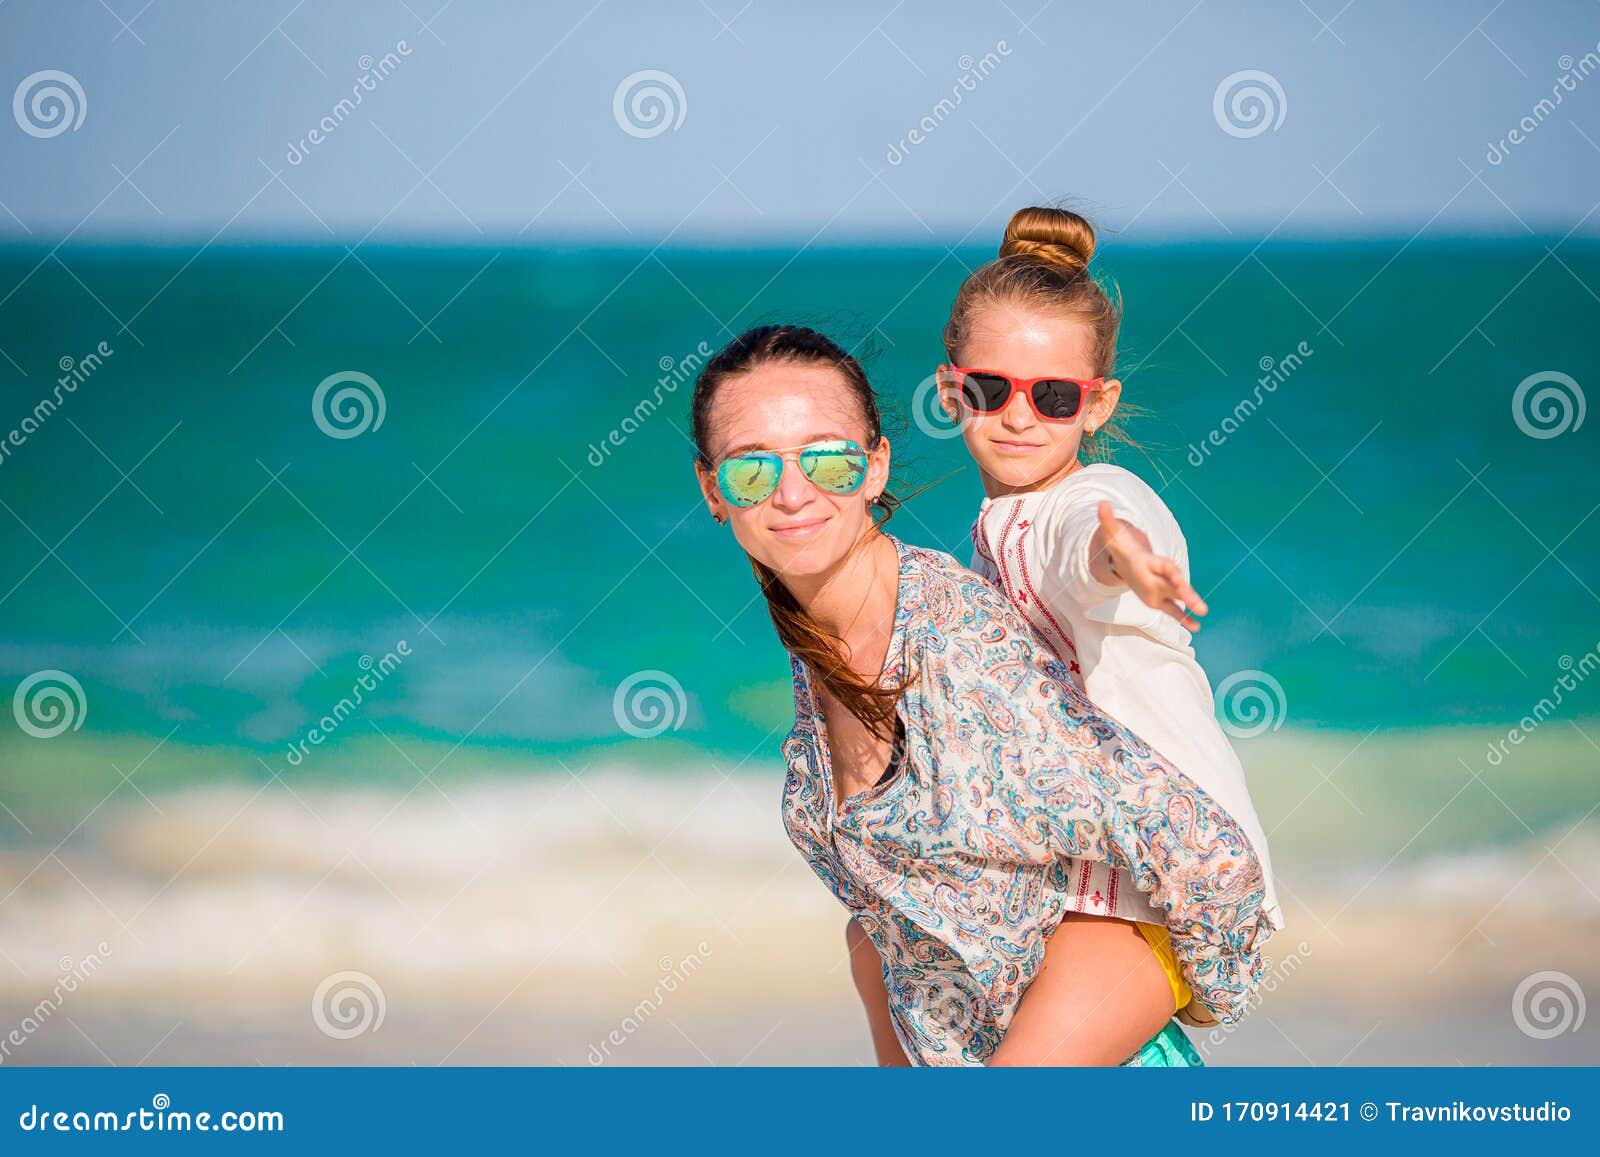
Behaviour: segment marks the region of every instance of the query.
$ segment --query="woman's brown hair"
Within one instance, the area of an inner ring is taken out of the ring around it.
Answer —
[[[1094,377],[1109,378],[1114,368],[1122,306],[1088,270],[1097,240],[1092,225],[1077,213],[1061,208],[1029,207],[1017,211],[1008,222],[997,258],[972,272],[958,291],[942,336],[947,355],[953,364],[961,364],[961,351],[970,336],[976,317],[984,310],[998,306],[1018,306],[1088,325]],[[1132,443],[1114,420],[1101,427],[1097,434],[1083,433],[1083,449],[1088,458],[1105,457],[1104,437]]]
[[[741,333],[707,362],[697,378],[691,405],[691,434],[700,468],[709,472],[716,468],[710,456],[712,410],[718,389],[728,379],[768,363],[777,362],[825,366],[836,371],[861,411],[869,434],[869,445],[875,445],[883,432],[879,400],[858,360],[822,333],[799,325],[764,325]],[[893,741],[896,707],[904,688],[883,686],[879,678],[859,675],[845,659],[843,641],[820,626],[783,583],[777,572],[752,557],[750,561],[783,646],[806,664],[831,695],[878,737]],[[872,501],[876,526],[888,521],[899,502],[885,490]]]

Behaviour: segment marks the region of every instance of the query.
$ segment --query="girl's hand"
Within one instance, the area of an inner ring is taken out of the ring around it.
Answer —
[[[1207,614],[1208,607],[1184,576],[1182,569],[1175,560],[1155,554],[1145,533],[1131,524],[1114,516],[1110,502],[1102,501],[1098,505],[1099,528],[1090,543],[1090,568],[1092,576],[1105,585],[1125,585],[1147,605],[1173,618],[1190,631],[1198,630],[1200,625],[1193,616]]]

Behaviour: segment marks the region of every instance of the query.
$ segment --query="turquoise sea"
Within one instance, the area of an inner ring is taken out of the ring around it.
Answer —
[[[805,319],[876,351],[868,367],[899,420],[895,443],[905,484],[933,483],[898,516],[897,534],[965,556],[979,484],[957,441],[929,436],[916,422],[917,387],[940,357],[937,335],[954,288],[983,251],[924,249],[739,252],[211,246],[205,251],[71,247],[9,250],[0,257],[0,425],[15,433],[0,466],[0,677],[10,687],[44,668],[70,672],[87,701],[80,728],[44,743],[4,720],[0,792],[19,817],[115,785],[117,774],[68,757],[101,743],[132,762],[167,737],[136,780],[144,788],[221,778],[338,781],[415,777],[393,748],[409,739],[447,756],[436,776],[558,758],[574,772],[604,756],[640,766],[768,764],[789,714],[785,663],[737,550],[698,506],[684,429],[696,353],[759,320]],[[1532,438],[1513,419],[1513,393],[1529,374],[1560,370],[1583,387],[1600,379],[1595,330],[1600,249],[1568,243],[1393,241],[1125,246],[1102,247],[1127,306],[1121,365],[1144,453],[1120,458],[1159,485],[1189,537],[1195,581],[1215,608],[1196,644],[1214,685],[1236,671],[1265,671],[1282,687],[1281,727],[1365,732],[1514,724],[1600,636],[1595,423]],[[368,375],[383,395],[382,423],[356,437],[329,437],[313,418],[317,384],[344,370]],[[619,728],[615,692],[636,672],[664,672],[668,731],[645,742]],[[291,746],[403,639],[409,651],[330,737],[290,760]],[[1571,694],[1562,715],[1600,715],[1593,687]],[[31,427],[25,421],[46,396],[60,404]]]
[[[618,1064],[865,1059],[834,903],[784,841],[777,745],[791,718],[785,662],[741,555],[699,505],[685,432],[689,384],[701,353],[752,322],[798,318],[876,350],[868,366],[898,419],[891,430],[903,488],[927,485],[891,524],[903,538],[965,554],[979,484],[959,445],[917,410],[949,299],[979,250],[300,249],[219,244],[185,249],[15,248],[0,254],[0,934],[0,1015],[21,1024],[71,962],[111,960],[27,1046],[26,1062],[587,1063],[625,1027]],[[1600,531],[1595,422],[1581,412],[1600,371],[1595,332],[1600,253],[1593,245],[1385,240],[1130,246],[1108,239],[1104,257],[1128,305],[1121,366],[1142,452],[1121,459],[1158,485],[1189,536],[1194,581],[1214,609],[1196,640],[1267,829],[1290,925],[1268,950],[1286,982],[1263,1020],[1203,1047],[1210,1063],[1594,1059],[1593,1038],[1529,1034],[1514,1009],[1541,976],[1593,985],[1600,861]],[[386,1027],[352,1041],[326,1027],[338,982]],[[641,996],[685,976],[669,1013],[635,1031]]]

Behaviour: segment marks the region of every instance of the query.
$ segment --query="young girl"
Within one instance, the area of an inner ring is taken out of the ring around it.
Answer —
[[[875,1039],[881,1056],[930,1066],[1007,1063],[1000,1051],[1041,978],[1048,936],[1061,922],[1075,887],[1066,861],[1111,862],[1150,898],[1197,1000],[1224,1021],[1238,1019],[1257,991],[1262,969],[1264,875],[1244,831],[1223,806],[1126,728],[1088,703],[1069,671],[999,590],[946,555],[901,544],[880,529],[890,510],[890,451],[873,392],[858,363],[824,335],[797,326],[767,326],[744,333],[707,362],[695,385],[691,419],[699,483],[713,518],[728,525],[755,572],[781,641],[790,653],[796,718],[785,744],[784,824],[798,851],[846,908],[877,965]],[[1159,1002],[1154,1021],[1099,1035],[1109,1063],[1176,1066],[1199,1061]],[[1080,988],[1110,976],[1098,996],[1114,1010],[1119,1006],[1118,946],[1108,943],[1076,946],[1068,967]]]
[[[1100,453],[1122,390],[1112,373],[1121,312],[1087,270],[1096,239],[1089,222],[1071,211],[1027,207],[1010,220],[997,259],[973,272],[958,292],[943,336],[949,363],[940,367],[941,397],[980,470],[986,495],[973,528],[974,569],[999,585],[1038,633],[1081,678],[1088,699],[1150,743],[1217,800],[1242,825],[1263,867],[1267,889],[1262,918],[1275,930],[1283,926],[1266,844],[1239,761],[1215,719],[1210,687],[1189,643],[1207,606],[1189,583],[1187,545],[1178,524],[1157,493],[1133,473],[1111,463],[1085,463]],[[1164,919],[1119,869],[1088,861],[1075,866],[1078,884],[1069,907],[1078,914],[1133,922],[1168,971],[1179,1018],[1190,1024],[1210,1023],[1172,966]],[[1029,1001],[1071,1003],[1071,972],[1059,968],[1052,997],[1048,964],[1057,953],[1070,960],[1075,937],[1106,935],[1103,921],[1068,918],[1050,941],[1045,973]],[[1039,1047],[1047,1049],[1062,1023],[1036,1011]],[[1011,1041],[1018,1053],[1032,1049],[1028,1042]]]

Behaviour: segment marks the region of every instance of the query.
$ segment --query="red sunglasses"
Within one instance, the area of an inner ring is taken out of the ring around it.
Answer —
[[[1044,421],[1070,421],[1079,415],[1085,395],[1100,391],[1105,379],[1079,380],[1059,377],[1017,378],[997,371],[951,366],[944,367],[958,387],[962,405],[973,413],[992,414],[1003,411],[1017,392],[1024,393],[1037,417]]]

